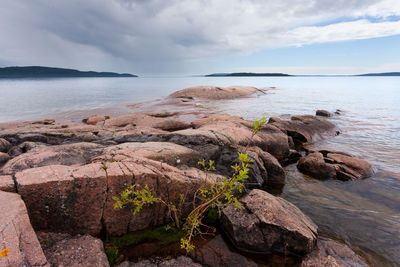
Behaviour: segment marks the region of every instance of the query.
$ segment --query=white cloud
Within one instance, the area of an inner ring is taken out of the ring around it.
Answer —
[[[151,72],[180,71],[185,61],[253,52],[263,48],[309,45],[310,44],[380,37],[400,34],[400,21],[385,21],[389,16],[400,16],[400,1],[396,0],[266,0],[126,0],[74,0],[64,1],[40,0],[36,1],[26,0],[4,0],[0,12],[0,33],[2,37],[0,41],[0,62],[11,62],[22,65],[33,64],[52,65],[99,69],[110,69],[137,72]]]

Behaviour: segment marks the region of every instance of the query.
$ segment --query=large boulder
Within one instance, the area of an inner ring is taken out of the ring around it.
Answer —
[[[85,266],[108,267],[110,266],[106,255],[104,251],[103,242],[99,239],[93,237],[89,235],[83,235],[71,236],[68,234],[38,232],[38,238],[42,246],[44,252],[51,266]]]
[[[0,251],[4,249],[8,249],[10,250],[8,258],[0,257],[0,266],[4,267],[27,266],[50,266],[42,250],[39,242],[30,222],[25,205],[20,196],[16,194],[0,191]]]
[[[220,87],[214,86],[196,86],[177,91],[171,94],[170,97],[179,98],[195,98],[216,99],[237,98],[250,96],[254,94],[265,94],[265,90],[259,89],[255,87],[241,86]]]
[[[311,153],[299,160],[297,167],[300,171],[317,179],[337,179],[346,181],[351,180],[365,178],[372,176],[374,172],[371,164],[361,159],[356,158],[348,154],[337,152],[331,152],[321,150],[323,151]]]
[[[85,164],[90,162],[92,158],[101,154],[103,150],[103,146],[93,143],[83,142],[79,143],[51,146],[40,146],[32,149],[8,161],[0,171],[5,174],[12,174],[18,171],[21,171],[25,169],[51,165],[66,165]]]
[[[359,256],[355,253],[347,246],[336,241],[324,238],[320,238],[317,243],[317,248],[311,253],[305,257],[301,264],[301,267],[318,267],[322,266],[327,267],[368,267],[369,265]]]
[[[240,199],[240,209],[230,206],[222,211],[221,220],[222,224],[222,228],[235,246],[240,250],[244,252],[261,253],[269,254],[274,252],[286,254],[305,255],[310,252],[315,248],[317,240],[317,226],[295,206],[282,198],[276,197],[264,191],[254,189],[246,196]]]
[[[310,143],[318,141],[324,138],[325,135],[337,135],[339,132],[336,126],[332,123],[324,119],[315,116],[309,115],[303,115],[301,116],[292,116],[290,120],[282,120],[275,118],[269,122],[269,125],[273,125],[277,127],[293,139],[294,143],[297,145],[301,145],[305,143]]]
[[[100,233],[102,227],[109,235],[120,235],[130,232],[145,229],[149,227],[163,225],[170,221],[168,209],[160,204],[155,204],[144,209],[139,214],[133,215],[130,207],[119,210],[114,209],[114,203],[113,196],[117,196],[130,185],[137,184],[143,186],[148,185],[155,195],[161,197],[167,202],[179,203],[181,193],[186,195],[185,204],[182,211],[187,214],[190,210],[190,204],[197,189],[223,180],[221,176],[211,173],[207,174],[195,168],[188,168],[184,170],[180,170],[167,164],[139,157],[131,157],[120,161],[94,163],[78,167],[72,166],[53,165],[28,169],[15,174],[18,193],[23,197],[27,206],[33,226],[36,230],[67,232],[72,234],[87,233],[95,235]]]
[[[27,206],[33,227],[37,230],[55,231],[74,233],[80,233],[99,234],[102,227],[101,220],[107,192],[107,181],[106,174],[100,163],[95,163],[79,167],[75,167],[58,165],[54,165],[28,169],[15,174],[18,193],[22,196]]]

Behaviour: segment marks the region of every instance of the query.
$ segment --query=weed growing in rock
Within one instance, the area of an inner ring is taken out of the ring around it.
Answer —
[[[216,229],[202,223],[204,216],[210,216],[210,212],[220,211],[232,204],[237,208],[240,208],[236,195],[244,190],[244,183],[248,176],[249,170],[248,166],[252,161],[248,156],[247,151],[251,141],[266,121],[266,116],[261,119],[253,122],[253,130],[251,138],[246,147],[244,153],[238,153],[238,162],[232,165],[234,172],[232,176],[224,178],[222,182],[212,184],[207,188],[199,188],[195,194],[194,207],[185,218],[182,218],[182,206],[186,197],[181,193],[179,203],[168,202],[154,195],[147,185],[143,187],[137,184],[132,185],[123,191],[119,197],[114,196],[115,203],[113,208],[120,209],[129,204],[133,205],[133,214],[140,212],[145,205],[150,205],[155,203],[159,203],[167,207],[171,212],[176,228],[181,230],[183,234],[180,240],[181,247],[188,252],[192,251],[195,247],[191,242],[194,236],[208,233]],[[211,160],[207,161],[204,159],[197,163],[207,172],[214,170],[214,161]],[[202,232],[204,228],[207,232]]]

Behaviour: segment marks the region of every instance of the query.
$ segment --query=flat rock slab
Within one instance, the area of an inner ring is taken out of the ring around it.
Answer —
[[[125,261],[115,267],[190,267],[201,267],[203,266],[197,263],[196,263],[190,258],[183,256],[181,256],[175,259],[165,260],[159,259],[145,260],[135,263]]]
[[[97,144],[85,142],[71,144],[50,146],[43,146],[35,148],[12,159],[6,163],[0,171],[5,174],[13,174],[18,171],[21,171],[26,169],[50,165],[64,165],[87,164],[94,157],[102,153],[103,146]]]
[[[297,168],[303,173],[318,179],[336,179],[344,181],[367,178],[373,175],[374,172],[372,166],[367,162],[365,160],[359,159],[350,155],[338,152],[321,151],[309,154],[298,161]]]
[[[259,89],[255,87],[241,86],[220,87],[214,86],[196,86],[180,90],[171,94],[170,97],[179,98],[197,98],[214,99],[218,99],[237,98],[250,96],[257,93],[260,94],[265,94],[265,90]]]
[[[347,246],[338,242],[326,238],[322,238],[318,240],[318,244],[317,249],[308,255],[306,257],[301,263],[301,267],[318,267],[322,266],[327,267],[355,267],[353,266],[362,267],[367,267],[369,266],[360,256],[355,253]]]
[[[10,251],[8,258],[0,257],[0,266],[5,267],[28,266],[50,266],[47,261],[36,235],[30,223],[25,205],[20,196],[17,194],[0,191],[0,251],[4,249],[9,249]]]
[[[282,198],[276,197],[264,191],[254,189],[246,196],[240,199],[240,203],[241,209],[237,209],[231,206],[223,210],[221,217],[222,227],[224,231],[238,249],[245,252],[269,254],[275,252],[280,253],[293,254],[298,256],[304,255],[312,251],[316,245],[317,239],[317,226],[295,206]]]
[[[110,266],[106,255],[104,251],[103,242],[99,239],[93,237],[89,235],[83,235],[71,236],[67,234],[49,233],[39,232],[38,237],[44,252],[51,266],[62,266],[69,267],[67,266],[82,267],[92,266],[101,267],[108,267]]]

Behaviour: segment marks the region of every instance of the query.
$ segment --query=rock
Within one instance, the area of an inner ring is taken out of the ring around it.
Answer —
[[[0,153],[0,164],[3,164],[7,162],[11,157],[10,158],[9,154],[1,152]]]
[[[332,152],[321,150],[323,151],[311,153],[299,160],[297,167],[301,172],[318,179],[335,179],[347,181],[348,180],[367,178],[373,175],[373,170],[371,165],[367,162],[361,159],[356,158],[350,155],[337,152],[330,153]]]
[[[108,267],[110,266],[106,255],[104,251],[103,242],[99,239],[93,237],[89,235],[83,235],[71,236],[67,234],[50,233],[38,232],[38,238],[42,246],[44,252],[51,266],[85,266]]]
[[[90,162],[92,158],[102,153],[103,146],[97,144],[84,142],[86,143],[78,143],[54,146],[40,146],[32,149],[25,153],[18,156],[7,162],[0,171],[5,174],[11,174],[25,169],[51,165],[67,165],[84,164]]]
[[[317,116],[327,117],[331,117],[332,115],[331,113],[325,110],[317,110],[316,113]]]
[[[164,225],[172,220],[166,207],[160,204],[154,204],[147,207],[137,214],[133,215],[130,207],[119,210],[114,209],[115,201],[111,198],[118,195],[131,184],[138,184],[142,186],[147,185],[154,194],[168,202],[179,203],[180,194],[185,194],[185,200],[182,212],[187,215],[191,210],[191,205],[188,205],[193,199],[195,192],[202,186],[209,186],[213,183],[222,181],[223,177],[210,173],[206,173],[194,168],[180,170],[167,164],[160,164],[160,162],[142,158],[133,157],[119,162],[112,162],[106,163],[108,186],[106,202],[104,206],[103,219],[103,224],[107,233],[112,236],[119,236],[131,232],[141,230],[152,227]]]
[[[105,156],[111,159],[119,159],[128,158],[133,156],[142,157],[166,163],[172,166],[178,166],[183,165],[192,166],[196,166],[197,162],[202,158],[199,152],[183,146],[168,142],[148,142],[142,143],[138,142],[132,143],[127,143],[123,143],[119,145],[109,147],[104,150]]]
[[[259,253],[269,254],[275,252],[286,254],[303,255],[311,252],[315,247],[317,240],[317,226],[295,206],[282,198],[276,197],[264,191],[254,189],[246,196],[240,200],[241,209],[235,209],[232,205],[222,211],[221,220],[223,230],[238,249],[244,252]]]
[[[138,127],[148,127],[168,131],[175,131],[190,128],[191,126],[189,122],[174,119],[159,117],[150,116],[142,113],[134,113],[111,118],[105,121],[104,124],[105,127],[123,127],[128,125],[132,125]]]
[[[251,147],[248,151],[253,151],[257,153],[258,157],[259,156],[263,163],[263,165],[267,173],[267,178],[265,182],[264,183],[264,187],[267,188],[271,189],[276,188],[282,188],[285,184],[285,178],[286,180],[285,172],[278,160],[273,156],[270,153],[263,151],[258,147]]]
[[[175,259],[165,260],[159,259],[143,260],[136,263],[132,263],[127,261],[125,261],[115,267],[190,267],[202,267],[201,265],[194,262],[190,258],[183,256],[179,256],[179,257]]]
[[[2,176],[0,174],[0,190],[2,191],[11,192],[15,192],[16,190],[14,182],[15,181],[11,178],[13,177],[8,175]]]
[[[0,191],[0,250],[6,249],[10,250],[8,258],[0,257],[0,266],[4,267],[27,266],[50,266],[42,250],[36,235],[31,226],[25,205],[20,196],[16,194]]]
[[[254,267],[258,266],[255,262],[235,252],[231,251],[220,235],[218,235],[206,244],[199,248],[196,248],[190,255],[195,261],[201,263],[202,266],[209,267],[219,266],[234,267]]]
[[[360,267],[368,267],[369,265],[359,256],[353,252],[350,248],[345,245],[329,239],[324,238],[320,238],[317,243],[318,245],[317,249],[308,255],[301,263],[301,267],[318,267],[322,266],[329,267],[351,267],[355,266]]]
[[[82,121],[87,124],[91,125],[95,125],[100,122],[105,122],[105,120],[111,118],[108,116],[98,116],[94,115],[96,116],[91,116],[86,119],[83,119]]]
[[[272,125],[278,127],[282,131],[293,138],[294,143],[297,145],[301,145],[305,143],[309,143],[317,141],[323,139],[325,135],[337,135],[337,129],[335,125],[321,118],[309,115],[304,115],[302,116],[292,116],[290,120],[281,120],[270,123],[267,125]]]
[[[265,90],[262,90],[254,87],[240,86],[221,87],[211,86],[196,86],[177,91],[170,95],[170,97],[179,98],[196,98],[217,99],[236,98],[249,96],[257,93],[260,94],[265,94]]]
[[[55,165],[28,169],[15,174],[18,192],[23,198],[27,207],[33,227],[37,230],[58,231],[72,233],[87,233],[95,235],[99,233],[102,228],[101,220],[106,197],[107,187],[107,183],[106,174],[101,164],[96,163],[78,167]]]
[[[3,138],[0,138],[0,152],[2,152],[7,153],[9,149],[10,149],[12,145],[7,140]]]

